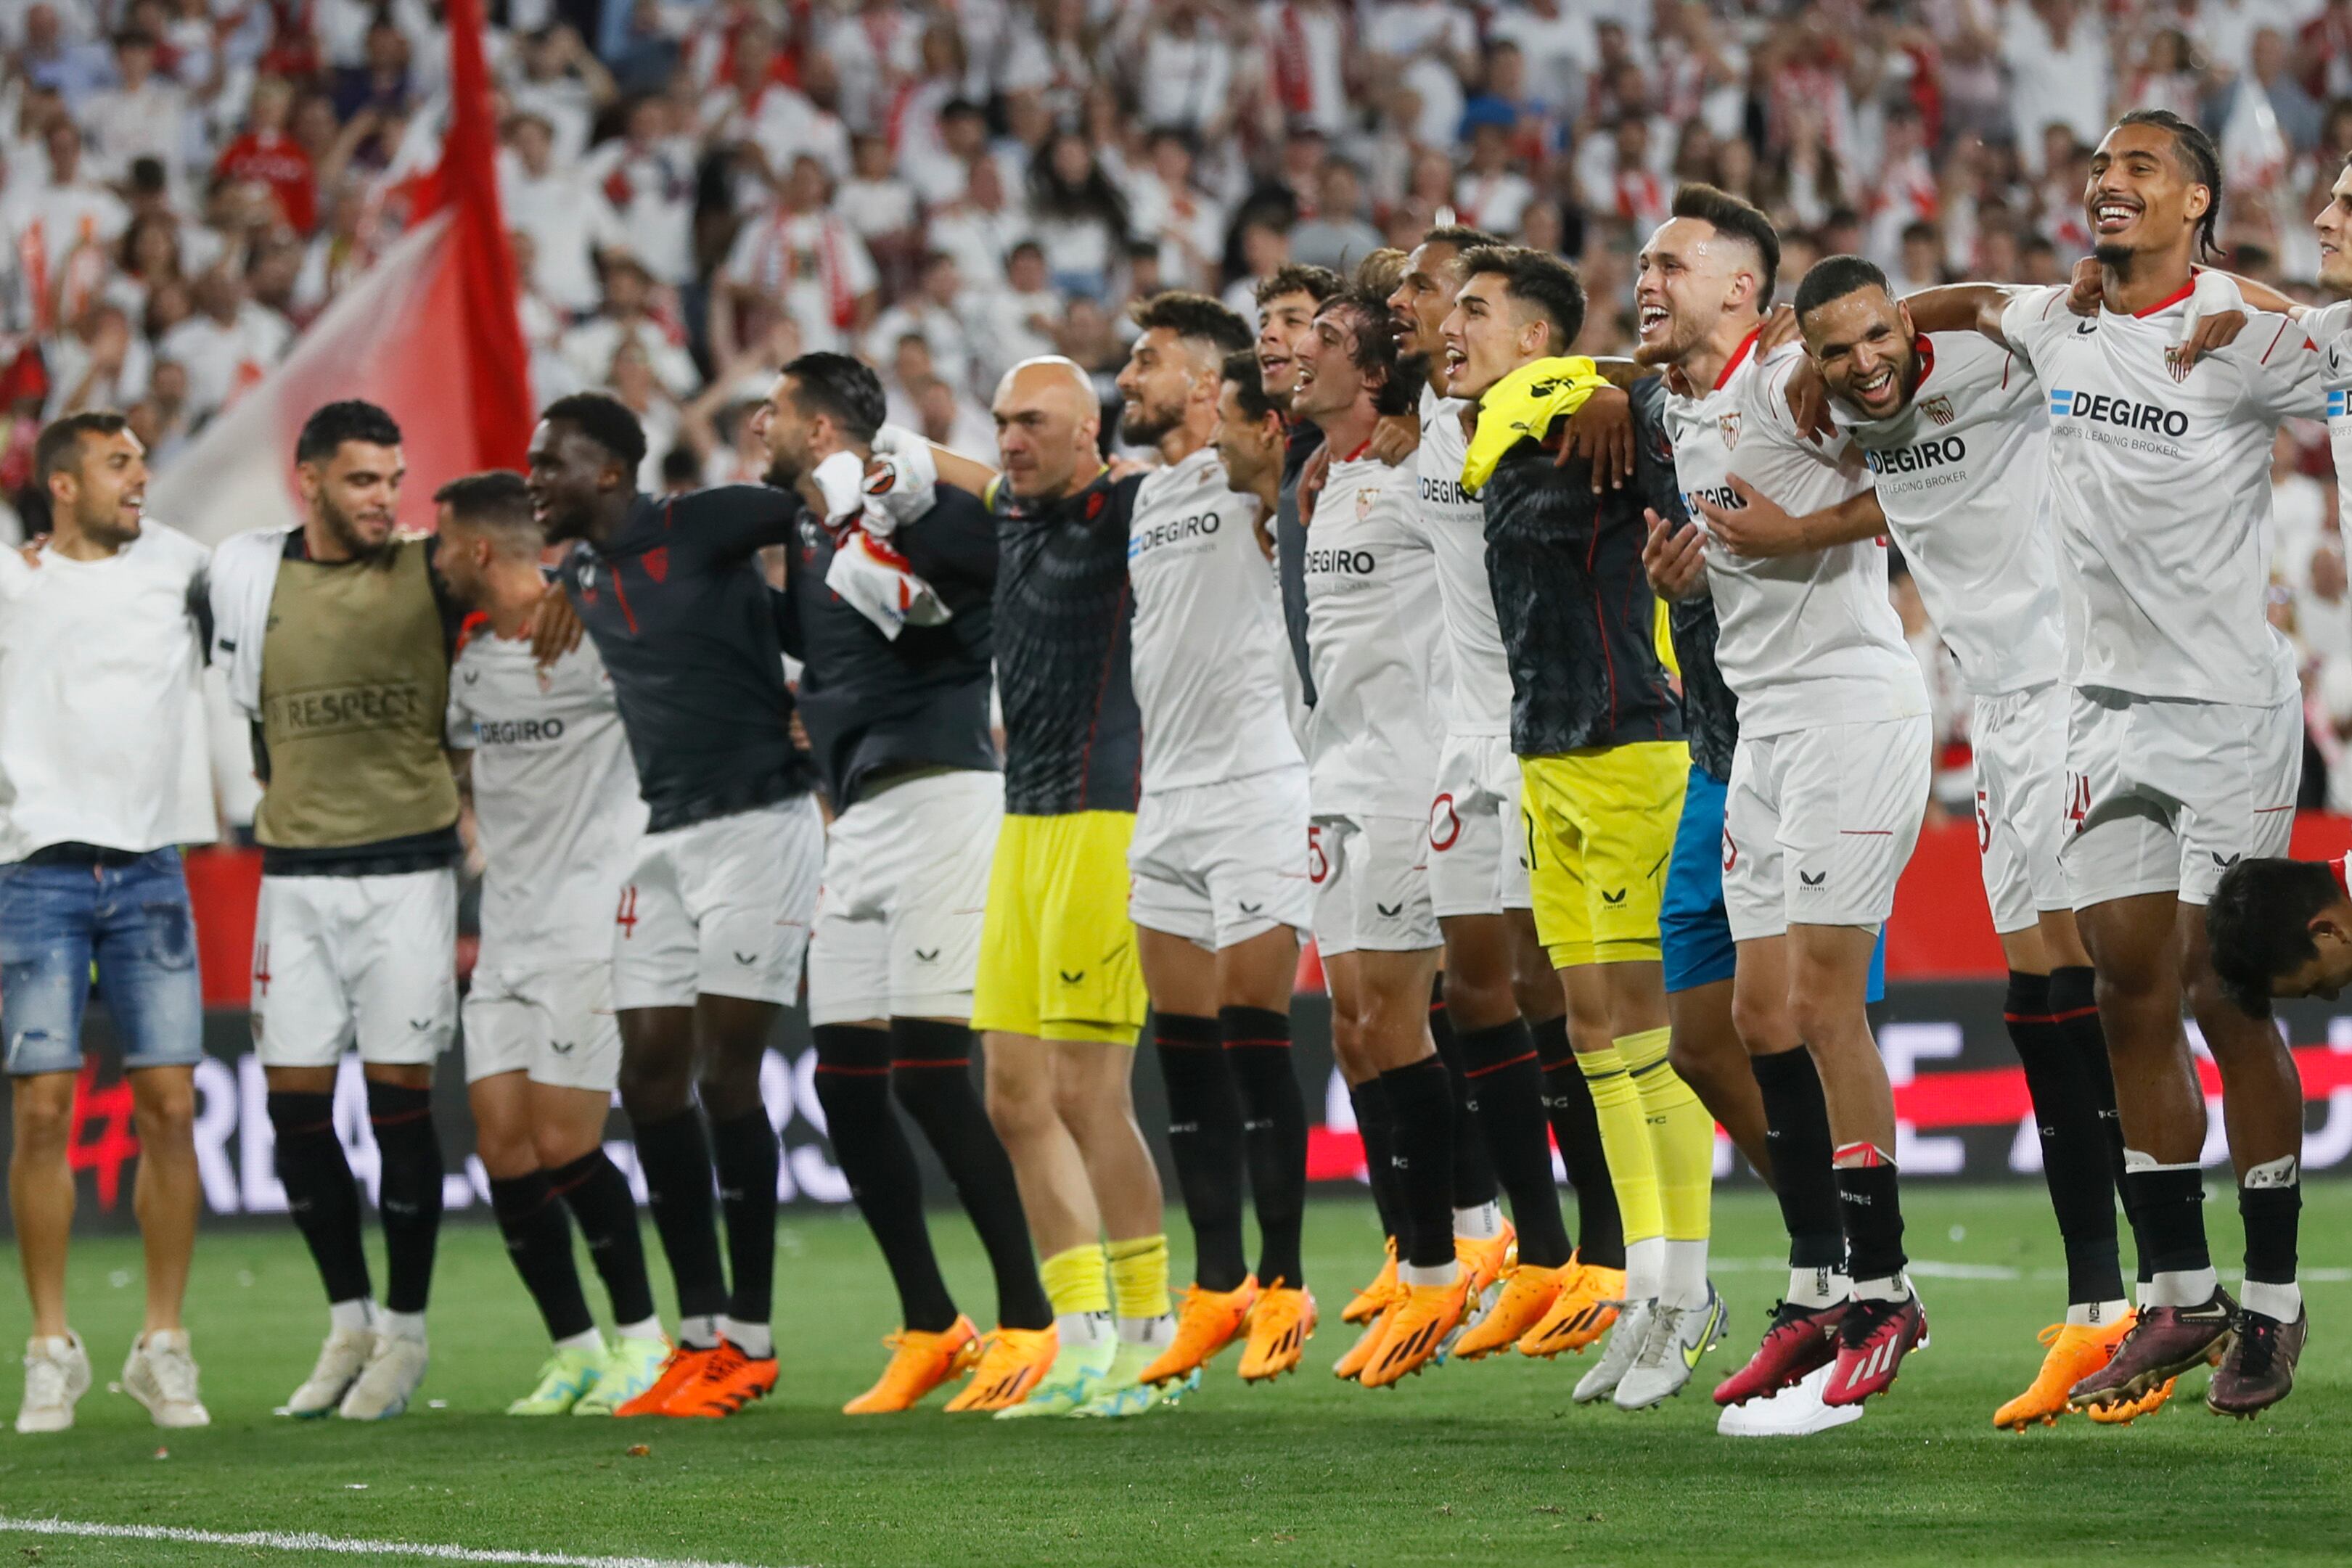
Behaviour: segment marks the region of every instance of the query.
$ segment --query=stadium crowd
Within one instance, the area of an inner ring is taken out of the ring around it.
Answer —
[[[1169,286],[1206,288],[1249,312],[1251,289],[1285,261],[1348,265],[1384,244],[1407,247],[1440,214],[1575,259],[1596,305],[1584,348],[1623,353],[1633,341],[1630,259],[1680,180],[1704,180],[1759,202],[1788,237],[1790,288],[1817,256],[1865,254],[1903,287],[1954,277],[2048,282],[2089,245],[2076,199],[2093,144],[2114,111],[2168,106],[2216,133],[2231,192],[2221,234],[2234,270],[2296,289],[2318,262],[2306,223],[2352,142],[2352,5],[2341,0],[1539,0],[1222,5],[1195,0],[961,0],[951,4],[514,0],[491,6],[490,57],[501,81],[503,200],[520,249],[536,395],[609,389],[648,430],[648,490],[756,478],[763,462],[746,422],[769,369],[803,350],[848,349],[881,370],[897,420],[961,451],[992,452],[985,400],[1007,365],[1054,350],[1092,368],[1107,398],[1133,332],[1122,307]],[[446,42],[424,0],[10,0],[0,7],[1,224],[0,537],[40,529],[29,455],[41,421],[89,408],[128,412],[161,468],[398,234],[410,179],[431,166],[446,107]],[[2275,601],[2305,658],[2313,747],[2305,803],[2352,810],[2352,630],[2325,440],[2314,425],[2280,446]],[[1967,812],[1966,705],[1914,596],[1898,593],[1938,700],[1947,754],[1938,807]]]

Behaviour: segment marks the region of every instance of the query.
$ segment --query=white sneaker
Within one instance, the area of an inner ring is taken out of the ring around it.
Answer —
[[[26,1385],[15,1428],[22,1434],[64,1431],[73,1427],[75,1403],[90,1388],[92,1377],[89,1358],[78,1335],[69,1331],[65,1336],[29,1339],[24,1361]]]
[[[1718,1341],[1724,1314],[1723,1302],[1709,1281],[1706,1300],[1700,1305],[1684,1308],[1659,1306],[1654,1313],[1650,1329],[1633,1368],[1625,1374],[1613,1391],[1613,1403],[1622,1410],[1633,1411],[1650,1408],[1680,1393],[1690,1379],[1701,1356]]]
[[[198,1396],[198,1369],[191,1355],[189,1337],[185,1330],[151,1332],[135,1342],[124,1364],[121,1380],[123,1390],[147,1408],[157,1427],[175,1428],[208,1427],[211,1417]]]
[[[356,1420],[384,1420],[402,1415],[425,1375],[430,1362],[427,1344],[425,1339],[379,1333],[365,1366],[342,1399],[338,1413],[342,1418]]]
[[[1861,1419],[1863,1405],[1827,1406],[1821,1396],[1834,1369],[1833,1362],[1817,1368],[1797,1383],[1768,1397],[1725,1408],[1717,1423],[1718,1435],[1739,1437],[1799,1437],[1813,1435]]]
[[[288,1400],[287,1414],[299,1418],[319,1418],[333,1413],[359,1377],[374,1348],[375,1332],[366,1328],[338,1328],[330,1333],[310,1375]]]
[[[1623,1303],[1599,1363],[1580,1380],[1571,1395],[1575,1403],[1585,1404],[1611,1396],[1633,1364],[1647,1338],[1655,1304],[1653,1299]]]

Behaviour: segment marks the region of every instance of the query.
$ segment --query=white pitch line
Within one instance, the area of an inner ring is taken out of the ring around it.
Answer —
[[[236,1546],[290,1552],[470,1563],[521,1565],[525,1568],[749,1568],[743,1564],[704,1560],[581,1554],[462,1547],[455,1545],[334,1537],[313,1532],[257,1531],[216,1531],[183,1528],[0,1516],[0,1531],[93,1539],[143,1541],[195,1545]]]

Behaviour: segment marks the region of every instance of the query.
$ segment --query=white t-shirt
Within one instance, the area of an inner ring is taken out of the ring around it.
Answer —
[[[1135,603],[1131,635],[1133,683],[1143,723],[1143,789],[1156,791],[1232,780],[1301,762],[1286,714],[1278,662],[1289,655],[1275,584],[1252,528],[1258,502],[1229,488],[1214,447],[1205,447],[1177,464],[1144,476],[1132,510],[1128,567]]]
[[[1420,412],[1422,436],[1415,456],[1418,495],[1413,520],[1433,559],[1437,591],[1444,616],[1451,680],[1445,684],[1444,727],[1450,735],[1488,737],[1509,735],[1513,689],[1488,572],[1483,505],[1465,491],[1460,481],[1469,444],[1460,416],[1473,405],[1463,400],[1442,399],[1424,385]]]
[[[74,560],[48,549],[35,568],[12,550],[0,550],[0,862],[15,862],[46,845],[73,841],[138,852],[215,837],[198,680],[204,649],[194,610],[210,552],[192,538],[149,518],[138,538],[104,560]]]
[[[1885,549],[1882,543],[1865,540],[1813,552],[1766,559],[1742,558],[1716,547],[1706,550],[1707,576],[1720,630],[1717,654],[1720,672],[1738,699],[1740,734],[1744,739],[1842,723],[1894,719],[1927,713],[1927,694],[1888,596]],[[1785,385],[1802,353],[1792,345],[1760,361],[1749,338],[1705,397],[1669,396],[1666,413],[1680,489],[1726,507],[1740,504],[1727,481],[1735,474],[1793,516],[1832,507],[1869,486],[1870,476],[1860,451],[1843,441],[1826,450],[1798,434],[1785,405]]]
[[[1361,455],[1333,462],[1308,526],[1304,560],[1309,658],[1318,699],[1307,722],[1311,801],[1317,816],[1426,815],[1444,727],[1431,672],[1442,619],[1431,552],[1414,517],[1416,481],[1407,471]]]
[[[2001,335],[2033,369],[2047,395],[2052,501],[2065,560],[2069,682],[2144,696],[2268,706],[2289,698],[2297,687],[2291,646],[2266,618],[2272,449],[2280,420],[2321,404],[2321,359],[2304,327],[2284,317],[2253,311],[2235,342],[2201,361],[2179,382],[2168,366],[2189,293],[2137,317],[2102,310],[2096,319],[2077,319],[2066,308],[2063,287],[2020,291],[2001,318]]]
[[[2057,681],[2062,671],[2064,638],[2056,550],[2048,517],[2045,400],[2035,377],[2012,353],[1973,331],[1933,334],[1921,341],[1927,367],[1910,405],[1889,420],[1859,420],[1843,403],[1833,407],[1840,425],[1864,452],[1875,478],[1877,499],[1916,582],[1927,612],[1956,656],[1970,695],[1994,695]]]
[[[479,968],[485,972],[604,961],[611,954],[614,912],[647,816],[609,676],[592,642],[585,641],[541,674],[526,639],[505,639],[479,628],[467,639],[452,668],[446,737],[450,747],[472,750],[472,789],[479,841],[488,862],[482,892]]]

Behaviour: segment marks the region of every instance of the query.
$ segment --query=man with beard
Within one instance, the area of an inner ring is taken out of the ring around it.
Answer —
[[[546,584],[540,563],[545,544],[520,476],[497,470],[454,479],[436,491],[435,575],[470,612],[454,664],[447,738],[484,861],[478,955],[462,1015],[467,1096],[491,1206],[510,1257],[554,1343],[533,1390],[507,1407],[514,1416],[609,1415],[650,1386],[671,1350],[655,1311],[629,1181],[604,1151],[604,1136],[622,1051],[611,999],[611,942],[606,915],[626,876],[646,817],[612,685],[593,646],[575,646],[541,666],[530,642]],[[574,1218],[609,1291],[617,1335],[609,1347],[597,1330],[581,1286],[567,1210]]]
[[[1025,1399],[1055,1354],[1052,1311],[1041,1287],[1013,1167],[973,1087],[970,1021],[990,863],[1003,808],[1003,787],[991,729],[992,597],[998,568],[994,523],[976,497],[950,486],[930,486],[929,511],[890,532],[890,542],[949,612],[944,624],[902,626],[894,637],[826,586],[828,571],[859,517],[836,517],[817,476],[826,466],[862,476],[885,418],[886,396],[874,371],[846,355],[815,352],[789,362],[751,419],[771,457],[768,484],[804,503],[788,559],[783,643],[803,664],[797,704],[835,811],[810,947],[808,1013],[818,1058],[814,1080],[833,1146],[891,1272],[902,1312],[890,1361],[876,1385],[844,1407],[849,1415],[902,1411],[969,1368],[975,1375],[949,1410],[999,1410]],[[998,1329],[984,1339],[954,1306],[928,1236],[919,1172],[891,1102],[896,1096],[945,1166],[990,1257],[999,1300]]]
[[[0,964],[7,976],[0,1015],[13,1106],[9,1203],[32,1316],[19,1433],[63,1431],[92,1381],[87,1352],[67,1319],[67,1264],[73,1209],[83,1021],[94,976],[118,1037],[139,1143],[134,1208],[147,1260],[144,1325],[125,1363],[121,1385],[166,1428],[207,1426],[182,1311],[202,1196],[194,1134],[195,1067],[203,1059],[203,1003],[186,883],[177,845],[215,836],[207,775],[201,728],[192,729],[206,638],[205,549],[144,514],[146,454],[121,414],[83,412],[51,423],[36,442],[33,475],[50,500],[54,531],[42,550],[0,552]]]
[[[265,785],[254,828],[265,859],[255,930],[252,1009],[280,1182],[329,1295],[331,1328],[312,1373],[287,1401],[293,1416],[388,1419],[404,1410],[429,1365],[425,1318],[442,1205],[443,1155],[432,1115],[431,1074],[454,1030],[458,794],[442,746],[451,655],[461,614],[431,571],[434,541],[394,533],[404,466],[399,427],[382,408],[349,401],[318,409],[298,436],[295,460],[306,517],[298,527],[238,534],[217,549],[211,585],[215,662],[225,666],[232,696],[254,722],[256,772]],[[386,1239],[388,1288],[381,1308],[374,1302],[362,1237],[359,1191],[333,1122],[333,1088],[341,1054],[356,1042],[381,1165],[378,1202]]]
[[[2100,313],[2077,320],[2060,289],[1948,288],[1906,301],[1922,330],[1978,329],[2019,354],[2049,392],[2052,497],[2067,571],[2070,797],[2066,863],[2082,934],[2098,971],[2099,1002],[2126,1143],[2123,1186],[2148,1275],[2134,1325],[2106,1365],[2074,1385],[2077,1407],[2124,1406],[2219,1354],[2206,1402],[2217,1413],[2250,1417],[2288,1395],[2307,1328],[2296,1272],[2304,1096],[2293,1059],[2273,1025],[2248,1015],[2223,989],[2209,952],[2205,910],[2230,866],[2285,852],[2302,768],[2302,702],[2292,650],[2266,614],[2271,451],[2281,421],[2342,401],[2324,389],[2330,371],[2305,324],[2258,312],[2209,367],[2189,350],[2189,312],[2218,303],[2197,281],[2193,259],[2210,247],[2222,196],[2220,155],[2205,132],[2165,110],[2124,115],[2095,153],[2083,202],[2100,270]],[[2219,1069],[2246,1242],[2243,1301],[2220,1287],[2205,1234],[2201,1164],[2208,1114],[2180,1015],[2186,1002]]]
[[[2122,1148],[2112,1078],[2063,869],[2065,706],[2060,567],[2047,506],[2047,396],[2009,351],[1972,332],[1922,334],[1874,265],[1847,256],[1819,263],[1799,286],[1796,314],[1836,422],[1866,454],[1876,486],[1822,513],[1794,518],[1736,478],[1743,507],[1697,500],[1716,541],[1738,555],[1761,559],[1891,534],[1975,698],[1971,725],[1983,885],[2010,968],[2004,1019],[2023,1068],[2067,1264],[2068,1306],[2032,1387],[1996,1411],[1995,1425],[2021,1430],[2064,1414],[2071,1386],[2105,1364],[2133,1321],[2120,1273],[2115,1200]],[[2124,1413],[2145,1414],[2166,1397],[2159,1388]]]
[[[1283,636],[1275,581],[1253,529],[1256,501],[1229,486],[1214,446],[1223,361],[1252,340],[1243,319],[1208,297],[1172,290],[1136,303],[1129,314],[1139,333],[1120,377],[1122,441],[1156,449],[1160,461],[1136,486],[1129,533],[1135,692],[1146,737],[1129,904],[1168,1100],[1171,1145],[1195,1239],[1196,1271],[1170,1346],[1141,1371],[1138,1387],[1110,1398],[1133,1406],[1164,1384],[1188,1380],[1247,1329],[1241,1376],[1257,1382],[1294,1368],[1316,1322],[1315,1303],[1305,1289],[1300,1243],[1306,1181],[1306,1108],[1292,1061],[1289,1016],[1300,932],[1312,919],[1305,846],[1309,811],[1306,765],[1287,719],[1282,685]],[[1261,1233],[1259,1268],[1250,1273],[1243,1257],[1242,1195],[1245,1169]]]
[[[1442,982],[1445,1019],[1473,1094],[1467,1106],[1517,1219],[1516,1260],[1502,1270],[1500,1296],[1456,1343],[1454,1354],[1471,1360],[1517,1345],[1532,1356],[1583,1350],[1608,1328],[1624,1294],[1624,1237],[1590,1091],[1575,1063],[1561,993],[1536,929],[1520,817],[1521,772],[1510,741],[1512,681],[1489,580],[1485,509],[1461,485],[1471,403],[1451,395],[1440,332],[1461,285],[1460,256],[1499,240],[1458,225],[1432,230],[1406,259],[1402,278],[1389,298],[1407,365],[1423,371],[1414,519],[1427,538],[1445,626],[1450,689],[1430,816],[1429,873],[1433,901],[1447,946]],[[1572,1252],[1552,1173],[1547,1113],[1579,1198],[1582,1249]],[[1479,1244],[1502,1249],[1512,1237]]]
[[[528,480],[535,514],[551,540],[572,543],[560,579],[610,672],[649,817],[615,913],[614,999],[623,1034],[619,1092],[633,1124],[650,1208],[678,1291],[679,1342],[658,1378],[618,1414],[724,1417],[774,1387],[776,1363],[771,1320],[780,1147],[760,1092],[761,1066],[779,1009],[796,998],[819,878],[824,836],[807,757],[794,746],[775,619],[754,552],[794,537],[792,499],[756,486],[724,486],[661,500],[636,491],[645,435],[627,408],[604,394],[578,394],[550,403],[531,438]],[[713,1166],[724,1211],[732,1289],[713,1233]]]

